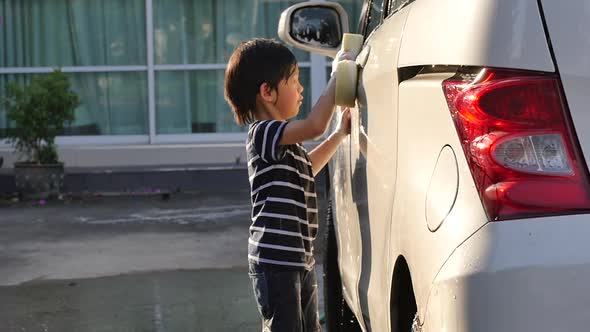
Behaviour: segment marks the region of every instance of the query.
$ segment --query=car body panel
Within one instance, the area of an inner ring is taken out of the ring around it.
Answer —
[[[333,207],[332,209],[338,250],[338,263],[342,284],[342,293],[345,300],[349,305],[354,314],[358,317],[362,317],[358,292],[358,283],[360,276],[360,272],[362,249],[360,233],[360,227],[356,210],[340,208],[344,206],[353,206],[352,193],[350,159],[350,138],[346,138],[341,144],[330,161],[330,171],[331,180],[334,184],[330,189]]]
[[[361,53],[368,53],[367,59],[359,73],[357,111],[354,111],[351,129],[351,164],[353,183],[353,196],[356,206],[349,206],[358,210],[362,241],[362,265],[359,286],[360,303],[365,317],[372,317],[373,323],[365,318],[367,327],[374,331],[384,331],[389,328],[389,307],[380,304],[389,302],[389,293],[383,291],[391,286],[391,278],[393,267],[389,255],[391,245],[399,246],[391,243],[390,233],[392,204],[396,181],[397,155],[397,82],[397,61],[404,25],[411,5],[386,19],[378,29],[369,36]]]
[[[442,88],[442,81],[454,75],[459,66],[512,68],[560,74],[573,120],[587,163],[590,157],[590,131],[584,129],[590,121],[590,113],[586,109],[590,103],[590,40],[586,32],[590,30],[590,5],[583,1],[560,2],[545,0],[415,0],[386,19],[368,36],[363,52],[368,55],[359,76],[357,108],[353,108],[351,135],[343,142],[330,162],[331,189],[343,295],[365,331],[390,331],[390,302],[394,265],[398,260],[407,262],[423,331],[504,331],[587,330],[588,319],[581,314],[590,302],[584,277],[590,276],[590,254],[585,246],[590,227],[587,216],[577,215],[496,222],[489,222],[474,182]],[[543,16],[552,42],[547,41]],[[554,47],[555,65],[549,44]],[[567,301],[556,301],[566,295]]]
[[[526,69],[553,72],[554,68],[547,44],[536,0],[514,0],[508,1],[486,0],[420,0],[415,2],[406,24],[399,61],[399,67],[421,65],[447,65],[484,66]],[[553,2],[558,6],[558,2]]]
[[[414,291],[420,315],[425,308],[431,284],[444,262],[461,243],[486,223],[488,219],[481,203],[459,140],[441,87],[442,81],[450,77],[452,73],[434,73],[419,75],[401,83],[399,89],[399,109],[398,140],[407,144],[399,144],[398,153],[398,176],[392,220],[398,227],[392,230],[391,237],[397,237],[400,244],[400,250],[391,252],[393,257],[403,256],[408,263],[414,287]],[[430,185],[432,175],[437,167],[441,150],[450,148],[455,152],[457,169],[449,170],[458,173],[459,177],[456,201],[440,225],[434,232],[429,229],[426,217],[426,203],[429,190],[437,190]]]
[[[586,214],[488,223],[458,248],[443,267],[434,282],[424,323],[424,331],[452,331],[456,332],[481,331],[586,331],[590,325],[590,316],[586,313],[590,300],[590,294],[587,290],[590,271],[590,252],[588,248],[588,235],[590,231],[590,220]]]
[[[590,1],[567,1],[563,2],[542,0],[549,35],[565,93],[569,109],[587,165],[590,161],[590,113],[590,39],[588,31],[590,31]]]

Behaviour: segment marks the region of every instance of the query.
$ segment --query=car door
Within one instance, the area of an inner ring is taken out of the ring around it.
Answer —
[[[398,244],[390,238],[391,218],[396,179],[398,82],[397,62],[403,29],[410,8],[406,6],[411,1],[390,0],[382,2],[378,1],[371,1],[369,15],[365,30],[366,40],[364,46],[357,59],[360,69],[358,87],[357,111],[353,112],[351,132],[351,146],[352,194],[357,212],[362,244],[360,266],[361,273],[358,286],[359,299],[366,327],[374,331],[385,331],[389,329],[389,292],[385,291],[389,289],[393,267],[392,260],[389,255],[391,247]]]
[[[358,290],[358,286],[361,274],[361,263],[362,251],[361,232],[358,214],[363,212],[363,200],[359,201],[354,200],[353,189],[359,186],[353,182],[359,180],[353,176],[357,173],[352,169],[351,156],[352,134],[341,145],[331,160],[330,171],[332,181],[331,196],[334,201],[335,230],[338,247],[338,258],[342,287],[342,293],[351,310],[358,319],[359,323],[364,330],[363,318]],[[363,29],[367,20],[369,6],[374,2],[370,0],[365,0],[361,14],[361,18],[359,22],[359,30]],[[353,117],[358,112],[356,108],[351,108]]]

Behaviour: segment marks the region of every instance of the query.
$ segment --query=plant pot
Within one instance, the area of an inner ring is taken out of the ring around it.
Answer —
[[[64,179],[64,167],[63,163],[51,164],[40,164],[24,162],[19,162],[14,164],[14,170],[16,187],[20,195],[24,199],[46,199],[58,197],[63,187]]]

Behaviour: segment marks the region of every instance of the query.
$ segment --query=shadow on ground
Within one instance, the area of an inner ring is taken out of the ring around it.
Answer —
[[[173,331],[260,331],[260,324],[250,291],[246,269],[225,269],[221,270],[178,271],[137,274],[89,279],[35,282],[14,287],[0,287],[0,294],[0,325],[2,331],[82,331],[95,332],[152,331],[156,332]]]

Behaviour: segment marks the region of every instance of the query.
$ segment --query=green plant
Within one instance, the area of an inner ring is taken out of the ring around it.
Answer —
[[[22,87],[14,82],[7,86],[6,95],[4,102],[7,112],[7,117],[14,127],[7,132],[7,139],[19,153],[26,155],[27,162],[42,164],[50,164],[59,162],[55,142],[55,137],[63,132],[65,126],[74,121],[74,109],[80,105],[80,100],[77,94],[70,90],[70,84],[67,76],[59,70],[52,71],[52,73],[33,77],[29,85]]]

